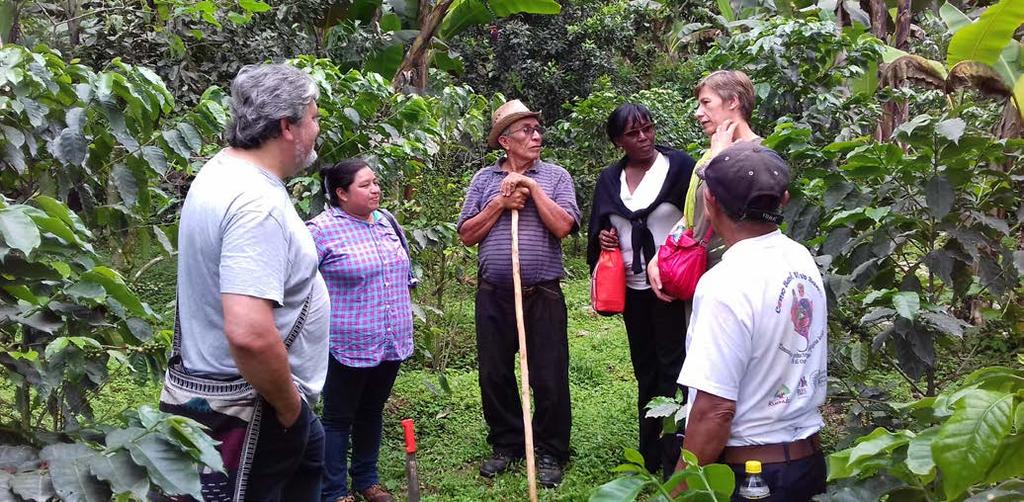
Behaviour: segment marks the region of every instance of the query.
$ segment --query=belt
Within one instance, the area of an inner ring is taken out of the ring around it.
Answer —
[[[764,464],[780,463],[798,460],[812,456],[822,451],[819,433],[815,433],[807,438],[791,442],[762,445],[740,446],[725,447],[719,461],[728,464],[743,464],[748,460],[757,460]]]
[[[529,285],[524,285],[522,289],[524,297],[530,297],[539,290],[543,289],[553,294],[558,294],[560,290],[560,280],[557,279],[553,280],[540,282]],[[504,287],[498,284],[488,281],[482,277],[478,277],[478,288],[483,290],[496,291],[504,290],[511,293],[514,286],[510,284]]]

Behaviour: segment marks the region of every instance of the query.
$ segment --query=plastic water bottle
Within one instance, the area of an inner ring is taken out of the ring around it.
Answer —
[[[745,463],[746,477],[743,482],[739,487],[738,494],[743,500],[751,500],[764,499],[769,497],[770,493],[768,486],[761,476],[761,465],[760,461],[750,460]]]

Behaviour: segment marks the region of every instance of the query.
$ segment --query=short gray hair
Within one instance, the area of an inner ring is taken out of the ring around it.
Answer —
[[[229,146],[245,149],[257,148],[265,141],[281,135],[280,120],[285,118],[291,123],[297,123],[304,117],[307,107],[319,97],[319,90],[313,80],[304,72],[292,66],[284,64],[245,65],[231,83],[231,118],[226,127],[225,136]]]

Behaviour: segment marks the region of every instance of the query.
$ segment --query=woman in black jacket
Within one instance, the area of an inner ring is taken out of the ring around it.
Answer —
[[[602,250],[617,250],[622,253],[626,268],[626,302],[623,316],[630,348],[630,353],[638,388],[639,447],[648,470],[668,476],[673,471],[680,452],[675,436],[662,437],[661,419],[645,419],[645,405],[656,396],[675,396],[676,383],[685,354],[686,319],[683,301],[664,302],[658,299],[648,283],[645,266],[654,257],[670,231],[683,214],[683,205],[694,162],[686,153],[655,144],[655,127],[648,110],[642,105],[627,103],[614,110],[607,121],[607,132],[611,142],[624,151],[624,158],[601,171],[595,189],[588,234],[588,262],[592,271]]]

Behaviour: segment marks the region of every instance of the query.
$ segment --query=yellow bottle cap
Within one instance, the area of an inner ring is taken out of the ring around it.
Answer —
[[[761,466],[761,462],[756,460],[749,460],[745,462],[745,472],[748,474],[758,474],[762,472]]]

